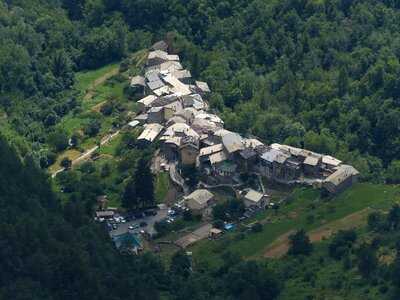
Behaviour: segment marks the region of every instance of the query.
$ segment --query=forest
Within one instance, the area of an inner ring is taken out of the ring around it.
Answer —
[[[40,5],[32,1],[2,1],[0,24],[1,52],[1,89],[0,102],[2,129],[22,154],[34,153],[37,158],[48,155],[53,150],[46,144],[56,124],[70,111],[78,112],[80,105],[74,86],[74,73],[79,70],[97,68],[126,56],[128,52],[146,48],[154,41],[166,38],[172,46],[172,52],[179,53],[185,66],[190,69],[194,77],[207,81],[214,92],[210,101],[213,107],[220,111],[229,129],[257,136],[266,143],[277,142],[304,147],[321,153],[332,154],[352,164],[361,172],[363,180],[382,182],[400,182],[399,144],[397,140],[400,119],[398,105],[400,95],[399,32],[399,4],[395,1],[346,1],[338,0],[316,1],[312,0],[270,1],[158,1],[116,1],[110,0],[40,1]]]
[[[65,171],[58,180],[77,183],[70,186],[73,195],[66,201],[53,192],[45,168],[54,163],[58,152],[68,147],[68,140],[76,138],[58,126],[67,115],[82,113],[81,95],[76,85],[78,72],[97,69],[127,59],[131,53],[148,48],[154,42],[165,38],[172,52],[180,55],[184,67],[190,70],[194,78],[207,81],[212,91],[209,104],[223,117],[227,128],[245,135],[252,135],[267,143],[279,142],[333,155],[357,168],[363,181],[378,183],[400,183],[400,61],[400,2],[391,0],[268,0],[235,0],[227,1],[205,0],[146,0],[1,0],[0,5],[0,236],[0,298],[25,299],[86,299],[273,299],[282,293],[288,280],[298,277],[312,285],[315,268],[323,269],[327,260],[340,261],[345,271],[354,266],[361,281],[378,287],[383,296],[390,288],[389,299],[399,295],[400,283],[397,277],[400,261],[396,254],[390,265],[377,261],[375,253],[380,246],[388,244],[393,252],[400,248],[398,237],[400,214],[398,206],[393,206],[388,214],[372,213],[367,217],[371,243],[353,246],[358,237],[352,232],[343,232],[324,245],[324,256],[306,258],[313,250],[303,231],[292,236],[292,242],[298,238],[308,253],[298,253],[294,244],[286,264],[247,260],[227,250],[221,254],[224,264],[216,270],[202,264],[193,270],[184,252],[176,252],[169,270],[158,257],[146,254],[134,258],[119,255],[103,230],[94,224],[91,217],[94,200],[99,192],[95,189],[98,177],[74,171]],[[84,134],[96,136],[98,125],[84,129]],[[124,200],[129,207],[132,198],[127,187]],[[131,162],[128,150],[120,167]],[[338,278],[336,284],[341,285],[345,280]],[[314,269],[303,273],[310,266]]]

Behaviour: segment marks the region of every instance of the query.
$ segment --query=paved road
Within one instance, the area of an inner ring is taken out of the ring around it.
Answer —
[[[179,176],[176,170],[176,165],[173,163],[172,162],[169,166],[169,172],[171,180],[177,184],[183,189],[184,195],[188,195],[189,191],[188,186],[184,183],[183,179]]]
[[[157,214],[158,215],[146,217],[148,218],[137,219],[133,221],[124,223],[120,223],[117,229],[113,230],[110,231],[110,236],[112,236],[115,234],[120,234],[129,231],[129,226],[135,223],[146,222],[148,226],[144,227],[140,227],[136,229],[132,230],[132,232],[138,232],[141,230],[145,230],[149,229],[154,226],[154,222],[160,221],[167,217],[167,209],[164,210],[157,210]]]

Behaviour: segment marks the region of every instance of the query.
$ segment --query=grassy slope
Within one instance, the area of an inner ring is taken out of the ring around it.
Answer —
[[[171,184],[169,176],[169,173],[158,173],[155,182],[155,199],[157,203],[163,202],[163,200],[167,195],[170,189]]]
[[[82,100],[81,107],[81,112],[77,113],[71,112],[63,118],[57,126],[63,129],[71,136],[80,132],[86,122],[88,122],[87,114],[93,110],[93,107],[101,103],[105,103],[110,100],[117,100],[121,102],[125,108],[134,112],[136,111],[136,103],[127,100],[123,92],[123,89],[127,81],[110,85],[105,80],[118,73],[119,67],[119,61],[105,66],[96,70],[78,72],[76,75],[77,80],[76,87]],[[112,126],[113,116],[101,116],[100,120],[101,128],[99,134],[95,137],[89,137],[85,136],[79,141],[79,146],[83,151],[91,148],[99,142],[103,136],[107,134]],[[141,73],[141,63],[146,56],[146,51],[142,50],[132,54],[133,66],[124,73],[127,77]],[[53,171],[60,169],[59,163],[65,155],[61,153],[55,165],[51,166],[50,170]],[[90,99],[84,98],[88,91],[95,96]],[[110,146],[115,148],[116,142]],[[107,150],[101,153],[107,153]]]
[[[361,210],[367,208],[387,210],[393,203],[399,201],[399,187],[389,186],[374,185],[366,183],[360,183],[354,185],[327,203],[317,199],[319,194],[317,191],[297,189],[288,200],[287,205],[282,205],[276,214],[271,210],[265,213],[265,216],[271,216],[271,221],[264,228],[263,232],[255,234],[248,234],[245,239],[237,241],[231,238],[236,234],[232,233],[225,234],[225,238],[229,241],[203,241],[193,247],[195,263],[205,262],[215,267],[219,266],[223,262],[219,255],[215,255],[219,243],[226,243],[225,248],[239,253],[246,258],[258,258],[264,255],[269,244],[280,236],[291,231],[303,228],[308,232],[331,222],[342,218],[350,214]],[[309,214],[314,215],[315,221],[310,224],[306,221]]]
[[[76,76],[77,81],[76,86],[77,90],[80,92],[82,97],[85,96],[85,92],[86,92],[94,87],[98,81],[99,79],[107,77],[107,74],[115,72],[114,70],[117,69],[118,71],[119,64],[120,63],[116,62],[95,70],[87,71],[82,71],[77,73]]]

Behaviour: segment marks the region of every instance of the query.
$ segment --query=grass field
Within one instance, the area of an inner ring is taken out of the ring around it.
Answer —
[[[117,136],[106,144],[107,145],[102,145],[98,150],[100,154],[105,154],[113,156],[116,155],[116,150],[118,146],[121,141],[121,135],[119,135]]]
[[[100,83],[102,80],[115,73],[115,69],[117,72],[119,67],[119,61],[114,63],[110,64],[103,67],[95,70],[77,72],[76,77],[76,81],[77,79],[76,87],[83,97],[88,90],[92,89],[95,85]]]
[[[222,203],[229,200],[233,199],[237,196],[236,195],[232,188],[226,187],[221,187],[217,188],[214,188],[210,190],[214,196],[214,200],[215,199],[217,203]]]
[[[264,216],[270,218],[268,224],[264,225],[263,231],[259,233],[247,233],[244,239],[237,240],[228,238],[236,233],[225,234],[230,242],[223,241],[222,243],[226,243],[225,250],[230,250],[238,253],[248,259],[256,259],[261,257],[269,250],[268,246],[281,236],[302,228],[309,232],[325,226],[330,223],[367,208],[379,210],[388,210],[393,203],[399,202],[400,195],[398,186],[391,186],[375,185],[367,183],[359,183],[352,186],[345,191],[329,201],[323,201],[319,200],[319,192],[309,189],[304,190],[296,189],[288,199],[286,204],[282,204],[277,212],[267,211]],[[221,257],[212,253],[218,247],[222,240],[216,241],[202,241],[192,247],[194,254],[194,260],[198,263],[205,262],[216,267],[222,263]],[[314,222],[309,222],[307,216],[314,215]],[[359,222],[357,218],[350,219],[351,223],[347,226],[352,226],[351,222]]]
[[[76,150],[66,150],[59,155],[54,165],[51,166],[49,170],[52,172],[55,172],[62,169],[61,165],[60,167],[60,162],[61,162],[63,158],[67,157],[72,160],[74,160],[78,158],[81,154],[82,153]]]
[[[163,201],[163,200],[167,195],[171,187],[171,185],[170,178],[168,173],[158,173],[156,177],[155,184],[155,199],[157,203],[159,203]]]

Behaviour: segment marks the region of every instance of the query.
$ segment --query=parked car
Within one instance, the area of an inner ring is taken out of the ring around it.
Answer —
[[[126,216],[125,219],[126,222],[128,222],[132,221],[132,218],[130,216]]]
[[[120,222],[122,223],[126,223],[126,222],[125,218],[121,217],[120,218]]]
[[[178,212],[174,210],[168,210],[167,215],[171,216],[175,216],[178,215]]]
[[[141,226],[137,223],[135,223],[130,226],[129,227],[130,230],[132,230],[140,227]]]
[[[158,213],[157,212],[156,210],[148,210],[144,212],[145,215],[150,216],[154,216]]]
[[[140,222],[140,227],[146,227],[147,225],[147,223],[145,222]]]
[[[117,224],[113,224],[112,227],[114,230],[118,228],[118,225]]]
[[[138,219],[145,217],[143,216],[145,215],[141,212],[137,212],[136,214],[135,212],[135,218]]]

